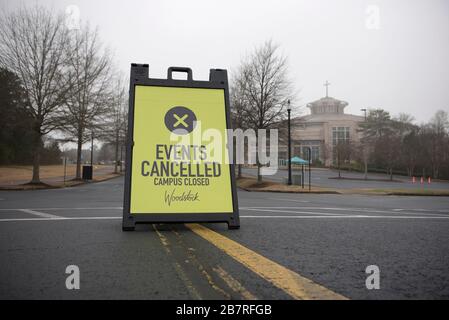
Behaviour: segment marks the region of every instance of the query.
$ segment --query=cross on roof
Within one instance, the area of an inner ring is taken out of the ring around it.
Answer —
[[[326,83],[325,81],[324,86],[326,86],[326,97],[328,97],[328,87],[330,84],[326,79]]]

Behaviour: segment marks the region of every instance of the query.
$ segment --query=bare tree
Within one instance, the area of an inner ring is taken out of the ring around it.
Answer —
[[[328,161],[331,163],[332,163],[332,149],[329,145],[325,143],[321,143],[320,148],[320,153],[324,164],[327,165]]]
[[[338,171],[338,178],[342,178],[341,171],[341,167],[343,163],[347,163],[350,164],[351,158],[353,152],[355,147],[352,141],[351,140],[348,140],[344,141],[340,141],[333,147],[333,151],[334,153]]]
[[[400,152],[397,160],[398,160],[397,166],[402,167],[406,167],[408,175],[410,176],[413,174],[414,168],[416,164],[416,159],[418,146],[417,145],[416,132],[418,131],[418,127],[413,124],[414,118],[411,114],[401,113],[398,116],[393,118],[393,125],[400,141],[399,142],[399,146]]]
[[[364,180],[368,180],[368,168],[370,157],[373,152],[373,146],[366,142],[367,141],[362,139],[357,143],[356,143],[354,147],[355,147],[354,152],[355,150],[355,156],[357,160],[363,167],[364,176]]]
[[[370,146],[373,162],[386,168],[386,172],[390,177],[391,181],[393,178],[393,167],[397,166],[397,162],[399,157],[401,139],[394,121],[391,118],[390,113],[382,109],[370,109],[369,113],[366,121],[360,124],[363,133],[362,142]]]
[[[29,8],[23,7],[14,12],[2,15],[0,19],[0,66],[7,68],[13,72],[19,77],[24,89],[26,103],[25,108],[33,122],[33,174],[31,183],[41,183],[40,179],[39,170],[42,142],[42,137],[59,126],[55,116],[66,100],[70,82],[66,75],[65,70],[67,39],[68,30],[64,27],[64,16],[60,14],[54,15],[51,11],[39,6]]]
[[[128,106],[128,100],[126,97],[126,93],[124,85],[120,78],[117,82],[115,92],[115,98],[112,111],[112,127],[114,134],[115,139],[114,143],[115,149],[115,165],[114,172],[117,173],[118,171],[119,157],[119,152],[122,153],[121,149],[125,146],[127,130]],[[120,160],[120,172],[122,169],[122,163]]]
[[[393,132],[387,135],[382,136],[376,143],[374,151],[378,156],[379,161],[386,169],[386,171],[389,176],[391,181],[393,180],[393,169],[397,168],[399,163],[401,147],[401,138],[397,132],[393,130]]]
[[[241,78],[243,73],[240,66],[240,70],[236,71],[236,76],[231,83],[230,90],[230,97],[231,109],[230,107],[232,125],[234,129],[240,129],[244,130],[248,128],[248,124],[244,115],[244,111],[248,106],[248,102],[245,95],[244,89],[242,85],[243,81]],[[237,177],[240,178],[242,177],[242,164],[237,162],[237,171],[238,169]],[[233,146],[234,150],[233,154],[235,162],[236,158],[236,144],[234,140]]]
[[[404,137],[402,141],[401,150],[402,166],[406,167],[408,176],[414,176],[416,167],[419,163],[422,150],[421,142],[420,140],[421,130],[418,126],[414,126],[412,130],[407,134]]]
[[[122,165],[123,164],[119,161],[122,147],[125,145],[127,129],[128,105],[128,100],[126,95],[125,84],[128,81],[125,81],[123,76],[117,75],[112,84],[113,90],[110,101],[110,108],[108,117],[105,123],[105,129],[99,137],[101,139],[114,147],[114,158],[115,160],[114,173],[118,173],[118,167],[120,162],[120,170]]]
[[[408,133],[413,125],[413,123],[415,119],[412,115],[405,113],[399,113],[399,115],[395,117],[393,117],[393,119],[397,124],[397,128],[402,136]]]
[[[414,124],[414,118],[410,115],[402,113],[392,119],[387,111],[380,109],[370,110],[366,123],[360,124],[363,134],[361,141],[364,146],[369,148],[370,158],[370,162],[378,168],[384,168],[392,181],[393,177],[393,169],[399,169],[407,172],[409,176],[413,176],[418,170],[422,170],[422,177],[426,177],[430,171],[432,177],[437,178],[444,176],[447,177],[449,172],[449,132],[449,121],[447,111],[438,110],[430,122],[419,126]]]
[[[244,103],[242,107],[241,114],[244,118],[248,128],[254,129],[257,135],[258,129],[267,129],[278,123],[286,117],[286,106],[289,99],[293,100],[292,82],[288,77],[288,68],[287,59],[279,53],[279,47],[270,41],[266,41],[263,45],[259,47],[246,59],[242,61],[233,86],[238,88],[241,92]],[[262,177],[260,173],[261,164],[257,155],[256,159],[258,170],[258,181],[262,182]]]
[[[86,24],[79,30],[72,30],[70,34],[70,40],[67,49],[70,54],[67,64],[67,71],[71,76],[71,88],[69,97],[65,103],[66,107],[61,115],[62,128],[68,139],[77,143],[76,179],[81,179],[81,165],[82,145],[103,130],[103,125],[110,109],[112,68],[111,63],[111,57],[108,50],[104,48],[100,42],[97,30],[93,30]]]
[[[438,110],[432,118],[429,124],[429,127],[431,131],[432,138],[430,142],[431,150],[431,155],[430,159],[432,168],[432,175],[434,178],[438,178],[440,173],[440,168],[444,162],[447,151],[448,146],[445,142],[447,135],[449,127],[449,120],[448,113],[443,110]]]

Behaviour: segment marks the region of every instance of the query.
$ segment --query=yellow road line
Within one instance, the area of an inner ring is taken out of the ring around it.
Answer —
[[[226,237],[199,224],[186,224],[187,227],[197,234],[217,247],[252,271],[271,283],[284,291],[295,299],[308,299],[306,300],[318,299],[343,300],[347,298],[308,279],[265,257]]]
[[[246,300],[257,300],[257,297],[256,297],[250,292],[237,280],[222,268],[219,266],[213,269],[226,283],[232,290],[238,293]]]
[[[201,262],[197,259],[195,254],[191,251],[187,249],[187,254],[192,263],[195,265],[207,281],[211,287],[222,295],[226,299],[231,299],[231,296],[214,282],[211,276],[204,267]],[[172,232],[176,235],[178,243],[179,242],[184,248],[185,246],[181,237],[181,236],[176,230],[172,229]]]
[[[173,266],[180,279],[181,279],[189,292],[189,293],[193,298],[198,300],[202,300],[202,298],[200,294],[186,274],[179,263],[175,261],[173,264]],[[159,237],[160,240],[167,254],[172,255],[167,238],[157,229],[155,224],[153,224],[153,228]]]

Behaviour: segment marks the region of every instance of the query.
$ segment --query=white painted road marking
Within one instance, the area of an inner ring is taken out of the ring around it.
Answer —
[[[276,216],[261,215],[253,216],[243,215],[239,218],[260,218],[277,219],[275,218],[284,219],[336,219],[340,218],[344,219],[359,218],[382,219],[449,219],[449,216],[443,217],[445,216],[384,216],[362,215],[339,215],[331,216],[325,215],[321,216],[315,215],[309,216],[301,215],[303,216],[294,215],[284,216],[274,215]]]
[[[407,219],[449,219],[449,216],[441,213],[430,213],[428,209],[426,213],[410,212],[404,211],[409,209],[403,209],[400,211],[396,209],[390,209],[390,211],[382,210],[371,210],[368,208],[340,208],[318,207],[240,207],[240,211],[248,211],[289,213],[293,215],[240,215],[241,218],[268,219],[329,219],[333,218],[338,219]],[[58,221],[81,220],[117,220],[123,218],[120,216],[99,216],[71,217],[59,216],[43,212],[41,211],[74,210],[122,210],[122,207],[77,207],[67,208],[59,207],[57,208],[11,208],[9,209],[1,208],[0,212],[19,211],[37,216],[39,218],[10,218],[0,219],[0,222],[29,221]],[[323,210],[337,211],[335,213],[316,211],[299,211],[296,209]],[[338,211],[358,211],[363,214],[347,214]],[[388,213],[391,215],[368,215],[365,213]],[[441,212],[441,210],[436,210],[436,212]]]
[[[275,200],[281,200],[288,201],[297,202],[304,203],[308,203],[311,201],[305,200],[298,200],[294,199],[280,198],[268,198],[266,199]]]
[[[387,210],[373,210],[369,208],[345,208],[323,207],[300,207],[240,207],[240,210],[252,210],[256,209],[262,211],[262,209],[295,209],[318,210],[341,211],[349,212],[353,212],[376,213],[389,213],[415,215],[428,215],[445,216],[449,216],[439,212],[445,212],[440,210],[434,210],[439,213],[434,213],[430,210],[424,210],[430,213],[418,212],[409,212],[413,209],[401,209],[405,211],[398,211],[397,209]],[[310,212],[291,211],[287,211],[294,213],[308,213]],[[341,215],[336,213],[325,213],[331,215]],[[270,210],[274,212],[277,210]]]
[[[65,217],[45,218],[12,218],[0,219],[0,222],[6,222],[27,221],[59,221],[78,220],[103,220],[122,219],[122,217],[120,216],[106,216],[104,217],[98,216],[94,217]]]
[[[438,216],[379,216],[357,215],[338,215],[334,216],[324,215],[321,216],[317,215],[290,215],[286,216],[274,215],[241,215],[240,218],[261,219],[391,219],[395,220],[396,219],[431,219],[444,220],[449,219],[449,216],[444,217]],[[12,218],[0,219],[0,222],[34,221],[65,221],[88,220],[119,220],[123,218],[120,216],[106,216],[104,217],[99,216],[95,217],[68,217],[46,218]]]
[[[121,210],[124,208],[122,207],[55,207],[51,208],[24,208],[26,209],[18,208],[0,208],[0,211],[11,211],[20,210],[18,211],[27,210],[41,210],[45,211],[64,210]]]
[[[19,209],[19,211],[23,212],[37,216],[41,217],[42,218],[48,218],[52,219],[59,218],[61,217],[54,215],[42,212],[29,209]]]
[[[299,207],[302,209],[311,209],[334,210],[339,210],[356,211],[371,210],[371,212],[380,212],[378,213],[396,211],[394,212],[405,211],[417,211],[432,212],[449,213],[449,210],[441,209],[434,209],[412,208],[379,208],[385,210],[380,210],[377,208],[366,208],[344,207]],[[291,199],[287,198],[266,198],[273,200],[279,200],[295,202],[306,203],[311,201]],[[287,207],[275,207],[278,208],[289,208]],[[253,208],[258,208],[256,207],[250,207]],[[263,208],[268,208],[266,207],[260,207]]]
[[[270,208],[263,209],[259,208],[251,208],[247,207],[245,208],[240,208],[240,210],[247,211],[254,211],[271,212],[290,213],[308,214],[315,215],[327,215],[331,216],[338,215],[338,216],[342,214],[331,213],[315,212],[301,211],[281,210],[274,209]],[[295,209],[297,208],[293,208],[291,209]]]
[[[441,215],[445,213],[449,213],[449,211],[445,210],[438,209],[434,210],[426,209],[394,209],[376,210],[372,208],[362,208],[340,207],[310,207],[312,206],[304,207],[279,206],[261,207],[240,207],[240,210],[251,209],[295,209],[318,210],[341,211],[359,212],[374,213],[386,213],[409,214],[420,214],[424,215],[428,214],[435,215]],[[26,210],[41,211],[74,210],[122,210],[124,207],[51,207],[47,208],[0,208],[0,212],[5,211],[19,211]]]

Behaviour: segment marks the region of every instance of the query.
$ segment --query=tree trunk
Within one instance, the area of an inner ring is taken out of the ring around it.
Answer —
[[[120,173],[124,172],[123,171],[123,145],[121,145],[120,150]]]
[[[40,178],[40,164],[41,144],[41,140],[42,136],[41,136],[40,132],[35,132],[36,135],[34,143],[33,162],[33,171],[31,183],[34,184],[39,184],[41,183]]]
[[[261,183],[262,181],[261,169],[261,165],[259,161],[259,141],[257,133],[256,135],[256,150],[257,148],[256,156],[257,174],[257,179],[258,183]]]
[[[119,151],[119,137],[118,130],[116,134],[115,149],[115,162],[114,173],[118,173],[118,167]]]
[[[258,162],[257,165],[257,180],[260,184],[262,182],[261,167],[261,166]]]
[[[338,177],[341,178],[341,169],[339,156],[337,154],[337,158],[338,172]]]
[[[368,178],[367,173],[368,175],[368,165],[366,161],[365,160],[364,167],[364,179],[367,180]]]
[[[436,179],[437,179],[439,174],[438,175],[439,170],[437,169],[439,169],[436,165],[433,171],[433,178]]]
[[[390,168],[390,181],[393,181],[393,170],[394,169]]]
[[[75,179],[77,180],[81,180],[81,164],[82,146],[82,135],[80,135],[78,136],[77,147],[77,153],[76,168],[76,172]]]
[[[238,167],[237,166],[238,170],[238,176],[236,177],[241,178],[242,176],[242,165],[240,164],[237,165]]]
[[[414,166],[411,165],[408,169],[409,171],[409,175],[410,177],[414,176]]]

